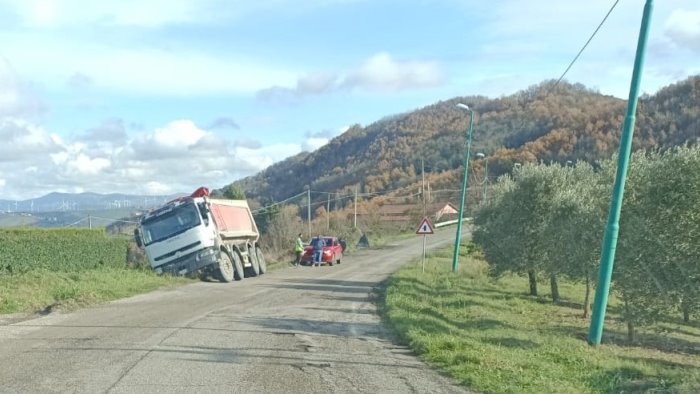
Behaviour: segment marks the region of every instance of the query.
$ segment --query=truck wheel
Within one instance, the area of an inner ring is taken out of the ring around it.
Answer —
[[[256,277],[260,275],[259,263],[258,262],[254,247],[250,246],[248,249],[248,257],[251,263],[251,267],[247,272],[251,274],[248,276],[254,276]]]
[[[242,259],[237,250],[234,250],[232,255],[233,259],[234,277],[237,281],[241,280],[245,277],[244,272],[244,268],[242,263]]]
[[[258,262],[259,267],[259,271],[261,274],[265,274],[267,270],[266,266],[266,262],[261,249],[257,244],[254,248],[255,250],[256,259]]]
[[[229,255],[225,250],[220,253],[220,257],[218,261],[218,276],[217,274],[219,280],[226,283],[231,282],[234,278],[234,268],[231,259]]]

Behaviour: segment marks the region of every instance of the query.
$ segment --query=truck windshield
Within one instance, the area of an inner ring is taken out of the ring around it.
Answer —
[[[193,202],[176,207],[170,211],[165,212],[157,216],[150,218],[142,223],[143,235],[145,246],[171,237],[181,233],[200,224],[200,219],[198,211]]]

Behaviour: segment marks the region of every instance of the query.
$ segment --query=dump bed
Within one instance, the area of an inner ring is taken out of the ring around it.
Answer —
[[[259,237],[259,233],[253,217],[246,200],[237,200],[209,199],[211,214],[216,224],[222,239],[229,239],[236,238],[248,240],[252,242],[257,241]]]

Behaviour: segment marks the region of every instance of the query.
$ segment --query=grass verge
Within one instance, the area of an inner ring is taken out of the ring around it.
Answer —
[[[571,300],[583,300],[583,286],[570,283],[560,283],[560,292],[570,300],[553,305],[546,292],[539,297],[527,296],[527,279],[515,276],[494,280],[487,277],[488,266],[483,260],[469,253],[469,247],[462,247],[459,273],[451,273],[451,251],[446,249],[431,254],[426,261],[425,273],[421,272],[420,262],[408,265],[393,275],[388,281],[381,307],[385,318],[404,342],[410,346],[426,361],[451,375],[463,385],[478,391],[490,393],[604,393],[655,392],[688,393],[700,392],[700,330],[697,326],[683,325],[677,322],[660,323],[640,330],[638,343],[625,343],[625,327],[611,307],[606,321],[604,345],[596,348],[586,343],[589,320],[582,318],[581,305]]]
[[[159,288],[173,286],[185,283],[192,280],[180,277],[158,276],[149,269],[136,269],[105,267],[96,269],[73,273],[61,272],[53,272],[45,270],[33,270],[22,274],[6,275],[0,275],[0,313],[38,312],[59,308],[65,310],[92,305],[151,291]]]

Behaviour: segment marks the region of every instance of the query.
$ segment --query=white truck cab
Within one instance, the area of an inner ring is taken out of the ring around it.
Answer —
[[[259,236],[256,224],[245,200],[209,199],[207,189],[201,188],[191,195],[173,200],[143,216],[135,233],[136,242],[143,247],[153,270],[158,273],[166,273],[174,275],[211,274],[226,282],[242,279],[246,276],[256,276],[266,272],[266,264],[258,243]]]

